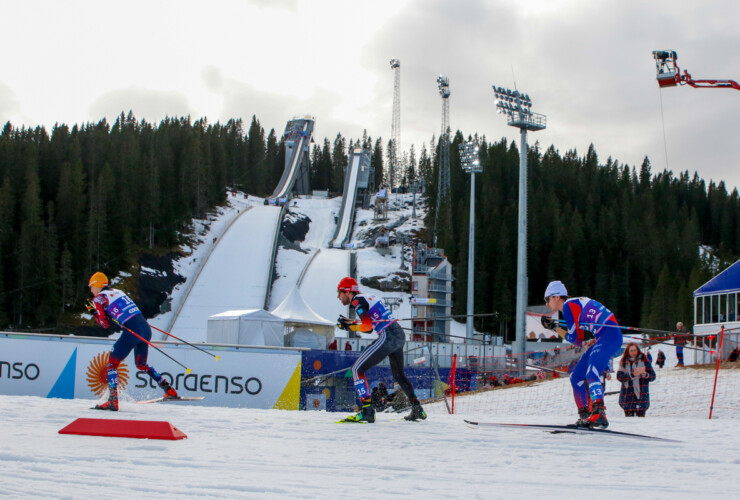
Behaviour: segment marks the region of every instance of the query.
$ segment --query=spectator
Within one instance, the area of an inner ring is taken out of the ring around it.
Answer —
[[[629,343],[619,363],[619,367],[617,371],[617,379],[622,383],[618,403],[628,417],[633,416],[644,417],[650,403],[649,398],[649,382],[655,381],[656,375],[650,362],[645,355],[641,353],[636,343]]]
[[[403,411],[410,406],[409,400],[406,395],[397,382],[394,382],[394,392],[388,395],[387,399],[390,404],[395,412]]]
[[[331,350],[336,350],[338,349],[337,340],[336,338],[329,344],[328,349]]]
[[[382,397],[378,387],[374,387],[371,392],[371,403],[373,407],[376,411],[381,411],[385,408],[385,404]]]
[[[678,334],[674,336],[674,343],[676,347],[677,367],[684,367],[684,358],[683,354],[684,348],[688,340],[688,332],[686,328],[682,322],[677,322],[676,329]]]
[[[659,350],[658,352],[656,364],[662,369],[666,361],[666,357],[662,350]]]
[[[389,395],[388,390],[383,381],[379,382],[378,387],[379,394],[384,403],[386,402]]]
[[[345,351],[351,351],[352,349],[351,343],[348,340],[345,344]]]
[[[737,361],[740,354],[740,348],[736,347],[730,354],[728,358],[728,361],[732,362],[736,362]]]

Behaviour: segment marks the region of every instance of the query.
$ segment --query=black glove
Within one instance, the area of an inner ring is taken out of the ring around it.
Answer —
[[[337,328],[348,331],[350,330],[350,325],[354,324],[354,322],[342,315],[341,314],[338,318],[337,323]]]
[[[541,323],[544,328],[550,330],[554,331],[558,326],[558,321],[555,320],[551,317],[547,316],[541,316]]]
[[[85,300],[85,306],[87,310],[94,313],[96,310],[95,306],[93,303],[92,299],[89,298]]]

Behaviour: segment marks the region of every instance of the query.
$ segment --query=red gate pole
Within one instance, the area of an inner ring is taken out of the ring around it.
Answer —
[[[724,325],[722,325],[720,333],[720,337],[717,352],[717,363],[716,367],[712,397],[710,406],[709,419],[713,418],[712,417],[713,408],[716,390],[716,386],[718,375],[719,368],[722,354],[722,348],[724,332]]]
[[[452,366],[451,371],[452,369],[451,388],[451,398],[452,402],[451,407],[451,414],[454,414],[455,390],[456,391],[455,381],[456,379],[456,364],[457,354],[453,354]]]

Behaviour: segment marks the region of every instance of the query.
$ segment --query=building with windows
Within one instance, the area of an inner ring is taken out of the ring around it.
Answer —
[[[413,328],[413,340],[436,342],[452,342],[449,336],[452,307],[452,267],[441,249],[431,248],[419,243],[413,247],[412,272],[411,312]]]
[[[740,329],[740,322],[738,316],[740,309],[740,259],[694,291],[694,335],[701,335],[716,336],[724,326],[727,336],[727,342],[723,343],[722,355],[725,360],[731,351],[737,346]],[[707,359],[703,362],[710,362],[709,356]]]

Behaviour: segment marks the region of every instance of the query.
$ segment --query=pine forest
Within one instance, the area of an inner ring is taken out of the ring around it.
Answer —
[[[193,218],[200,218],[225,202],[227,187],[262,196],[269,196],[284,171],[284,140],[274,129],[266,133],[256,116],[246,128],[240,119],[223,124],[172,117],[154,125],[129,115],[121,114],[113,124],[104,121],[71,127],[59,123],[49,132],[44,128],[16,128],[7,122],[0,135],[0,329],[71,333],[88,296],[87,278],[98,269],[112,276],[134,269],[141,253],[165,253],[177,249]],[[723,182],[706,181],[694,173],[653,172],[647,157],[638,168],[611,159],[601,162],[592,146],[584,155],[541,148],[537,142],[528,149],[528,304],[540,304],[547,283],[556,278],[566,283],[571,294],[594,297],[615,312],[620,324],[670,330],[679,319],[691,325],[693,317],[692,291],[740,256],[740,203],[737,188],[729,192]],[[519,153],[517,141],[479,139],[482,173],[476,176],[476,313],[498,313],[477,318],[476,329],[496,333],[512,330],[515,311]],[[424,243],[443,248],[454,269],[454,314],[465,314],[470,176],[460,168],[457,144],[472,138],[457,132],[450,144],[450,192],[436,213],[439,144],[406,153],[402,187],[420,179],[428,207],[426,231],[417,235]],[[340,135],[311,145],[311,188],[341,194],[349,152],[356,146],[372,149],[378,187],[383,182],[386,145],[381,138],[347,139]]]

